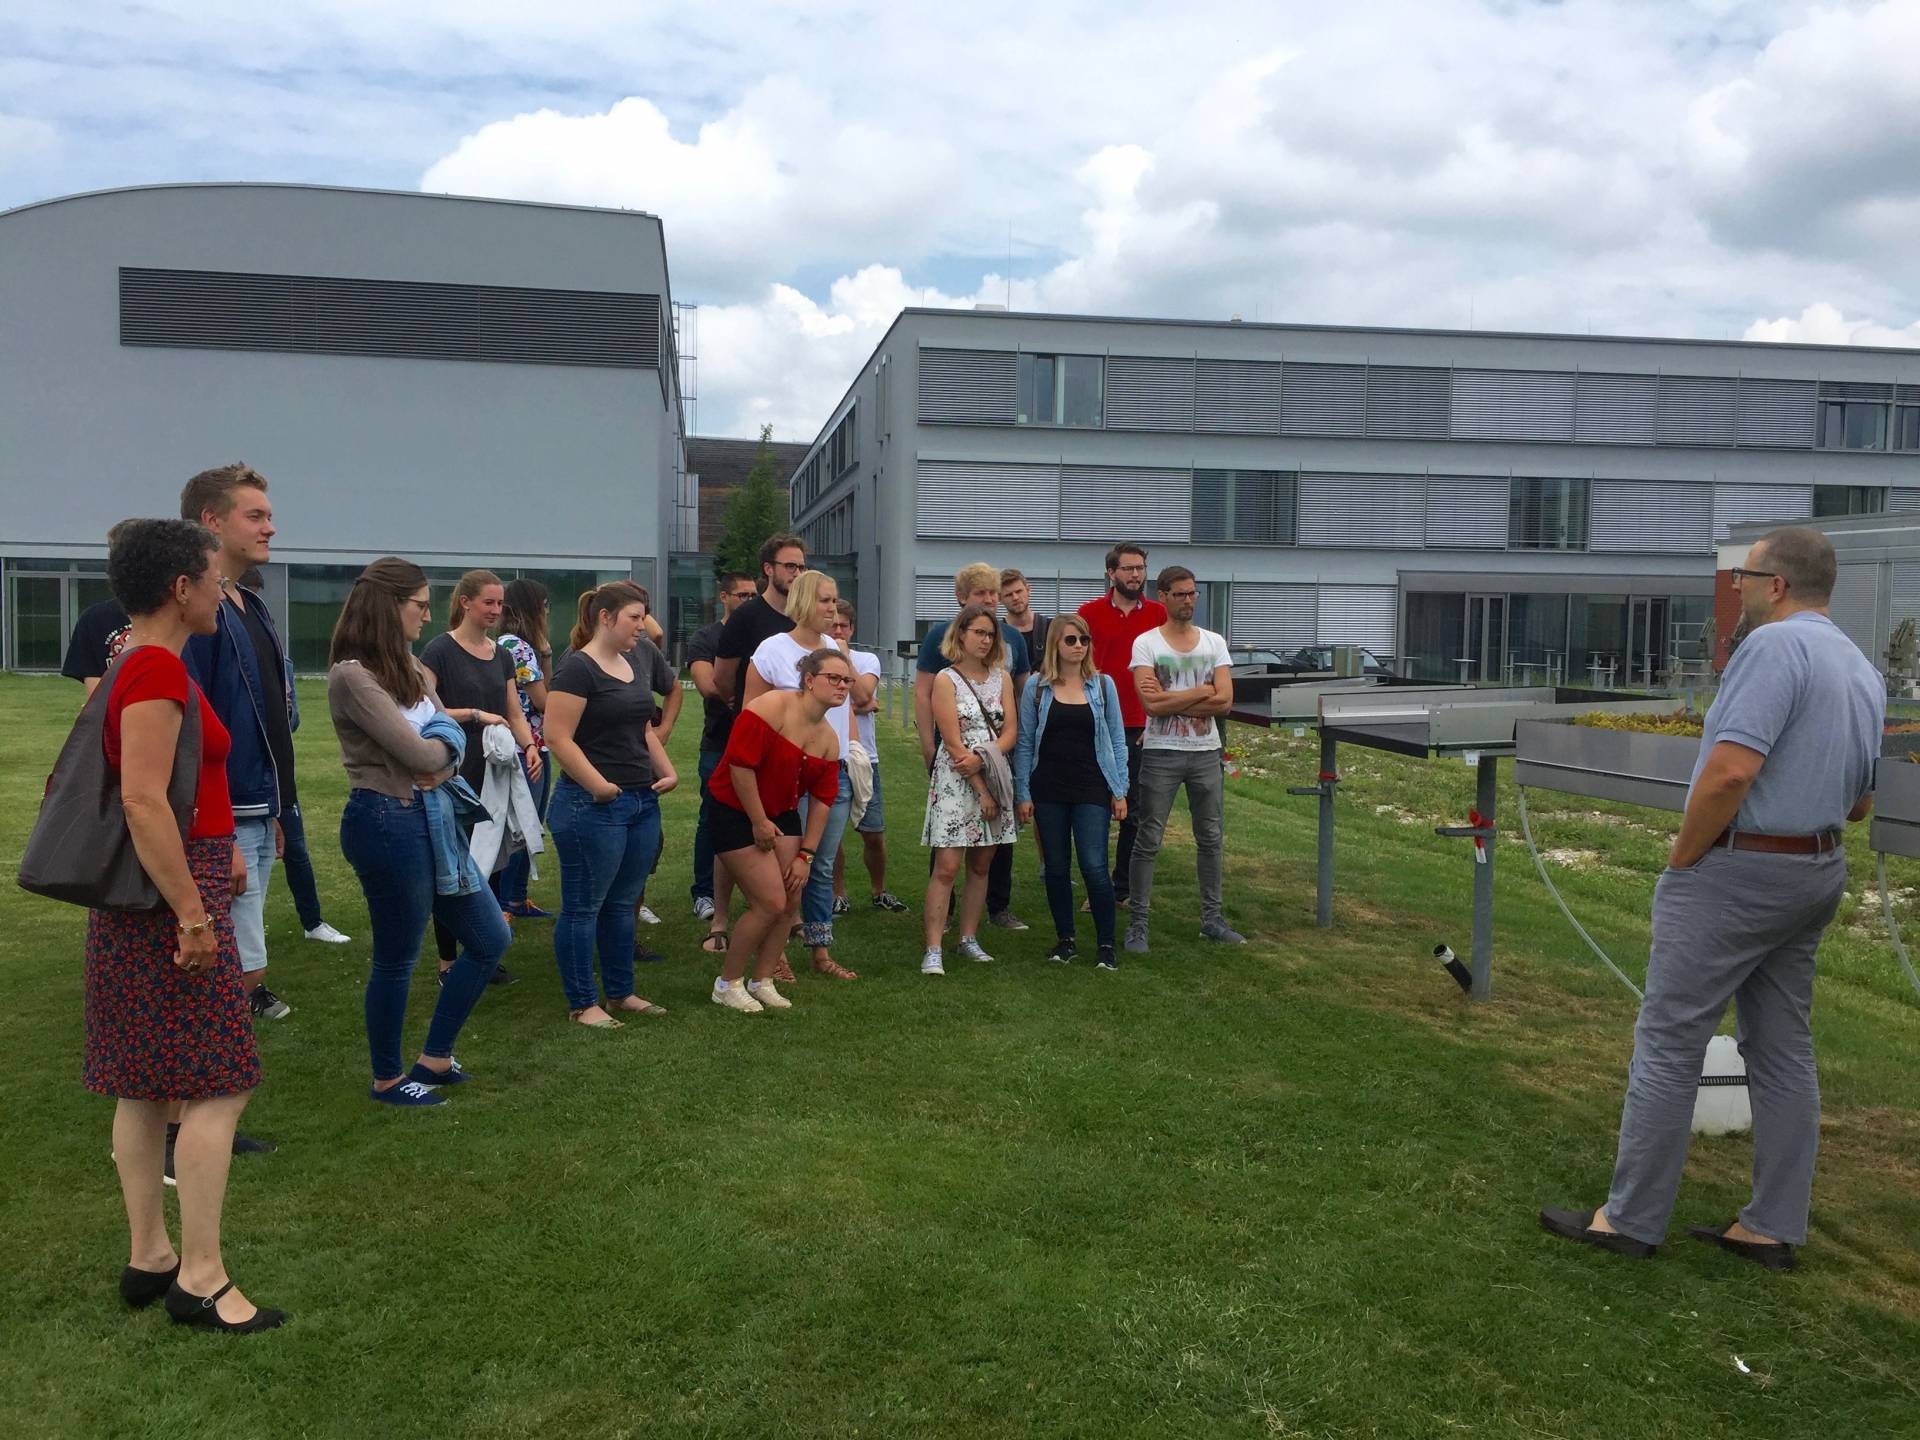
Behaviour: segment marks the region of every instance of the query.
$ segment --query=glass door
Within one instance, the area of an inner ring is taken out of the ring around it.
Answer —
[[[1507,597],[1503,595],[1468,595],[1467,600],[1466,645],[1460,657],[1462,679],[1488,683],[1501,682],[1505,676],[1507,652]]]
[[[17,670],[57,671],[61,666],[67,629],[64,602],[65,576],[14,573],[9,576],[9,611],[11,618],[11,655],[13,668]]]
[[[1630,603],[1627,636],[1626,680],[1650,688],[1663,678],[1669,656],[1668,598],[1664,597],[1635,597]]]

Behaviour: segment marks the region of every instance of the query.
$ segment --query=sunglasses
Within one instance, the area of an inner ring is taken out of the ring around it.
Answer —
[[[1077,634],[1064,634],[1060,642],[1063,647],[1067,646],[1082,647],[1090,644],[1089,637]]]

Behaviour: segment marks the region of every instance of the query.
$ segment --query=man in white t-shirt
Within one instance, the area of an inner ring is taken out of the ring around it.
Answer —
[[[854,825],[862,840],[863,858],[870,882],[870,905],[876,910],[899,913],[909,908],[885,887],[887,856],[884,834],[885,823],[879,751],[877,745],[875,715],[879,708],[878,685],[882,673],[880,658],[872,652],[852,648],[851,643],[856,621],[855,610],[849,601],[837,601],[839,619],[831,635],[847,651],[855,673],[855,683],[849,703],[856,725],[855,737],[872,761],[872,788],[868,806]],[[850,912],[845,883],[846,850],[844,844],[836,858],[834,914],[839,915]]]
[[[1156,589],[1169,617],[1166,625],[1141,633],[1134,642],[1130,668],[1148,717],[1141,743],[1140,816],[1129,870],[1130,916],[1124,947],[1130,953],[1147,953],[1154,865],[1176,795],[1185,786],[1196,847],[1203,939],[1241,945],[1246,939],[1225,921],[1222,906],[1224,780],[1221,741],[1216,718],[1232,708],[1231,663],[1223,636],[1192,624],[1199,594],[1193,571],[1176,565],[1161,570]]]

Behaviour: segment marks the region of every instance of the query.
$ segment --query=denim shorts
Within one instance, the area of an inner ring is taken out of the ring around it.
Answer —
[[[881,767],[876,763],[871,769],[872,791],[869,804],[854,828],[861,833],[882,833],[885,828],[881,774]]]

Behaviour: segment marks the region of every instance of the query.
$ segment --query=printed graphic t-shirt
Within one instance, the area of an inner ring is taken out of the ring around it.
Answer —
[[[1184,690],[1211,683],[1216,669],[1229,663],[1226,641],[1219,633],[1197,628],[1197,641],[1190,652],[1177,651],[1167,642],[1163,626],[1143,632],[1133,643],[1131,667],[1152,669],[1163,691]],[[1148,716],[1141,744],[1146,749],[1202,751],[1220,748],[1221,743],[1214,717],[1184,715]]]

